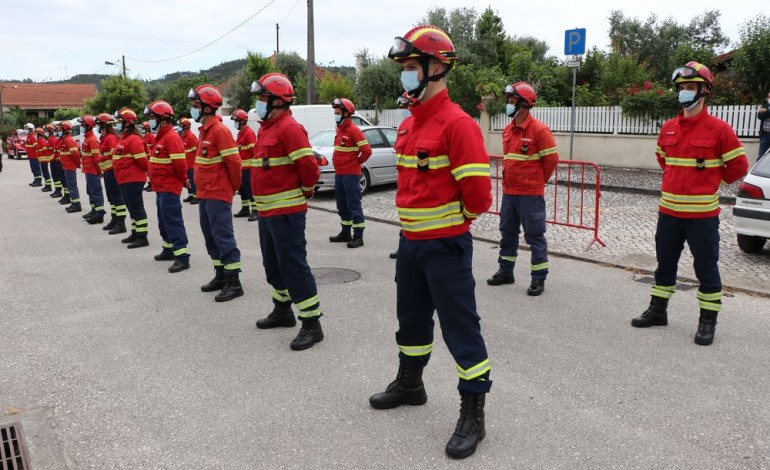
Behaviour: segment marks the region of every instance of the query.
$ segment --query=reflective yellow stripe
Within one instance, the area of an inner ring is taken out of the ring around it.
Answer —
[[[460,166],[451,171],[456,181],[460,181],[462,179],[471,176],[475,176],[490,177],[490,165],[483,163],[475,163],[473,164],[468,164]]]
[[[706,310],[718,312],[721,311],[721,304],[719,303],[715,303],[702,300],[700,300],[699,303],[699,307]]]
[[[462,213],[466,218],[473,219],[477,218],[479,215],[480,214],[473,213],[468,211],[463,207]]]
[[[111,159],[109,160],[103,161],[98,164],[100,169],[105,170],[112,168],[113,168],[113,163]]]
[[[268,166],[277,166],[293,164],[292,160],[288,157],[264,157],[262,158],[257,158],[253,159],[252,167],[260,167],[264,165],[263,160],[268,159]]]
[[[132,155],[134,159],[146,158],[147,156],[147,154],[143,152],[143,153],[134,154]]]
[[[182,256],[180,255],[188,254],[188,248],[184,247],[186,248],[182,248],[173,251],[174,256]]]
[[[304,310],[313,306],[319,303],[319,299],[317,295],[314,296],[309,298],[303,301],[301,301],[296,303],[297,307],[301,310]]]
[[[430,157],[427,158],[427,165],[429,169],[436,169],[448,167],[450,166],[449,157],[445,155]],[[419,164],[417,156],[411,156],[398,154],[397,166],[408,168],[418,168],[418,166],[426,166]]]
[[[250,144],[239,146],[239,149],[242,150],[247,150],[255,147],[255,143],[250,143]]]
[[[368,141],[366,139],[356,142],[356,144],[358,147],[362,147],[363,146],[368,145]]]
[[[411,346],[399,345],[399,350],[403,355],[414,357],[423,356],[431,354],[433,343],[425,345]]]
[[[552,147],[550,148],[544,149],[539,151],[540,156],[542,157],[557,153],[557,147]]]
[[[403,231],[416,232],[420,232],[464,224],[466,218],[461,214],[455,214],[444,218],[426,221],[416,222],[402,220],[401,223]]]
[[[543,262],[545,263],[534,264],[536,265],[531,265],[531,271],[538,271],[548,269],[548,262]]]
[[[301,148],[289,154],[288,157],[293,162],[299,159],[300,158],[307,156],[313,156],[313,152],[311,148]]]
[[[151,163],[167,165],[172,163],[170,158],[166,158],[154,157],[150,157],[149,161]]]
[[[725,162],[729,161],[743,155],[745,155],[745,148],[743,147],[739,147],[735,149],[722,155],[722,160]]]
[[[257,210],[262,212],[272,210],[290,207],[300,206],[306,204],[307,200],[303,195],[302,197],[269,203],[261,203],[257,202],[256,205]]]
[[[272,294],[272,298],[280,302],[287,302],[291,300],[287,289],[281,290],[277,290],[273,289]]]
[[[661,199],[660,206],[677,212],[687,212],[691,213],[704,212],[710,212],[716,210],[719,206],[718,200],[710,204],[680,204],[674,203]]]
[[[224,157],[227,156],[235,155],[239,153],[237,147],[233,147],[229,148],[220,150],[219,154]]]
[[[652,285],[652,296],[658,297],[666,299],[670,299],[673,295],[675,291],[675,286],[666,286]]]
[[[662,198],[670,202],[675,203],[711,203],[714,201],[718,201],[718,197],[716,194],[696,195],[680,195],[661,191]]]
[[[175,153],[169,155],[169,158],[173,160],[181,159],[185,159],[185,155],[182,153]]]
[[[709,293],[704,293],[700,291],[697,291],[696,296],[697,299],[706,301],[713,302],[721,301],[722,297],[722,293],[721,292]]]
[[[268,195],[254,195],[254,200],[257,202],[268,203],[290,198],[299,197],[303,195],[300,189],[293,189],[286,191],[272,194]]]
[[[467,369],[464,369],[457,365],[456,364],[457,374],[460,379],[467,380],[472,380],[484,374],[490,370],[489,360],[485,359],[484,361]]]
[[[236,270],[241,268],[241,262],[239,261],[240,262],[231,263],[224,265],[224,269],[230,271]]]
[[[218,259],[212,259],[213,266],[218,267],[224,266],[223,265],[223,263]]]
[[[203,157],[196,157],[195,163],[199,164],[204,165],[211,165],[224,162],[223,161],[223,156],[216,156],[211,158]]]
[[[335,151],[346,152],[356,152],[358,151],[358,147],[349,147],[335,146],[334,149]]]
[[[454,214],[459,214],[461,210],[461,205],[459,201],[455,201],[441,206],[426,208],[410,208],[398,207],[398,213],[399,217],[414,220],[427,220],[439,218]]]
[[[723,161],[720,159],[705,159],[702,163],[698,163],[695,158],[666,157],[665,158],[665,162],[667,166],[691,167],[695,167],[700,166],[707,168],[715,168],[723,166]]]
[[[507,262],[515,263],[517,258],[517,256],[499,256],[500,259],[504,261],[509,261]]]
[[[530,155],[512,153],[504,155],[504,160],[526,161],[530,161],[539,160],[542,156],[538,153]]]

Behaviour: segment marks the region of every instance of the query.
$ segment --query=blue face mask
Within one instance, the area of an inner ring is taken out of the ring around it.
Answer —
[[[149,122],[151,129],[156,130],[158,126],[158,123],[156,119],[150,119]]]
[[[697,105],[698,100],[696,91],[688,90],[679,90],[678,100],[680,104],[684,109],[689,110],[693,108]]]
[[[123,126],[122,122],[117,122],[114,127],[117,132],[121,132],[123,130]]]
[[[403,108],[402,111],[402,119],[405,119],[411,115],[411,113],[409,109],[407,108]]]
[[[335,121],[338,125],[339,124],[342,122],[342,115],[335,114]]]
[[[407,70],[401,72],[401,82],[403,87],[405,91],[409,92],[416,89],[420,86],[420,82],[418,78],[418,71],[405,71]]]
[[[56,136],[59,138],[63,137],[63,131],[58,131],[57,133],[56,131]]]
[[[506,106],[506,114],[510,117],[515,117],[515,116],[518,112],[518,108],[515,104],[508,103]]]
[[[47,131],[46,132],[45,130],[44,135],[47,139],[50,135],[51,134]]]
[[[200,108],[196,108],[192,107],[190,111],[191,117],[197,122],[199,122],[201,117],[201,110]]]
[[[83,126],[80,126],[79,128],[80,134],[85,134],[86,130],[87,129]]]
[[[267,118],[267,103],[260,100],[258,100],[255,105],[255,109],[258,116],[263,120]]]

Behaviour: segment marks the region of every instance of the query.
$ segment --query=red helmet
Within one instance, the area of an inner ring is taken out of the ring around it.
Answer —
[[[144,121],[141,123],[141,127],[148,131],[152,128],[151,127],[148,121]]]
[[[178,123],[181,127],[189,129],[190,128],[192,124],[190,120],[191,119],[185,118],[184,117],[179,119]]]
[[[270,96],[278,98],[289,103],[293,102],[295,95],[293,87],[291,83],[287,77],[279,73],[269,73],[252,83],[250,91],[251,95]]]
[[[240,109],[236,109],[231,115],[231,119],[235,121],[248,121],[248,115],[244,110]]]
[[[115,122],[115,118],[111,115],[107,113],[102,113],[97,116],[96,120],[100,123],[106,125],[113,125]]]
[[[154,115],[161,118],[173,118],[174,113],[173,109],[169,103],[163,100],[156,100],[144,109],[144,115]],[[149,123],[145,123],[141,124],[143,125],[147,124],[146,128],[149,128]]]
[[[709,90],[711,90],[713,86],[713,76],[709,68],[702,64],[695,61],[689,61],[683,66],[676,69],[672,75],[672,80],[675,85],[684,82],[701,82],[706,84]]]
[[[43,134],[44,132],[45,131],[41,128],[39,127],[35,129],[35,132],[38,134]]]
[[[62,121],[60,124],[61,129],[64,131],[72,131],[73,127],[70,121]]]
[[[334,108],[343,110],[352,115],[355,113],[355,107],[352,101],[346,98],[335,98],[332,102],[332,107]]]
[[[53,128],[54,128],[53,124],[46,124],[45,126],[45,130],[49,132],[53,132]]]
[[[535,106],[537,99],[537,94],[531,85],[525,82],[518,82],[507,86],[504,92],[505,96],[508,97],[513,96],[519,98],[521,104],[520,106],[524,108],[531,108]]]
[[[96,123],[92,115],[83,115],[77,120],[80,124],[91,128],[95,127]]]
[[[436,26],[430,25],[421,25],[412,29],[402,37],[396,37],[394,46],[390,50],[388,56],[389,58],[398,62],[408,58],[434,58],[451,66],[458,60],[454,45],[446,32]]]
[[[114,117],[116,121],[123,121],[127,125],[133,125],[137,123],[138,119],[137,115],[131,108],[125,107],[115,113]]]
[[[223,100],[222,96],[218,89],[212,85],[207,84],[203,84],[189,91],[188,95],[188,99],[192,101],[196,101],[200,102],[202,106],[206,106],[217,109],[222,106]]]

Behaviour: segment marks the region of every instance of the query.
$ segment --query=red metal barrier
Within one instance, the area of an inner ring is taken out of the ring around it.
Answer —
[[[546,223],[593,231],[593,238],[590,244],[585,248],[586,252],[596,241],[605,248],[606,244],[599,238],[600,190],[600,168],[593,162],[569,160],[559,160],[555,173],[549,182],[552,186],[553,195],[551,209],[552,213],[546,217]],[[502,180],[503,156],[493,154],[490,158],[494,198],[492,208],[487,212],[499,215],[503,191]],[[594,208],[589,211],[585,208],[587,191],[593,196]],[[586,180],[586,168],[593,170],[593,182]],[[574,191],[578,191],[577,195],[573,196]]]

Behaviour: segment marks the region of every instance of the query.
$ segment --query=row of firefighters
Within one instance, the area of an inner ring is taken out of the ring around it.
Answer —
[[[131,109],[79,119],[86,135],[80,150],[70,135],[70,123],[48,126],[28,138],[28,155],[42,166],[43,189],[69,205],[68,212],[82,211],[75,172],[82,166],[92,209],[86,220],[93,224],[102,222],[106,210],[101,196],[103,179],[112,215],[108,233],[122,233],[127,212],[132,221],[131,234],[122,241],[132,248],[147,246],[148,221],[141,195],[148,172],[155,195],[163,250],[154,259],[174,261],[168,271],[177,272],[190,267],[180,196],[185,186],[199,206],[200,225],[216,276],[200,288],[205,292],[219,291],[216,301],[227,301],[244,294],[239,278],[241,262],[233,230],[232,199],[239,189],[247,216],[252,203],[258,215],[260,245],[267,282],[272,286],[273,312],[256,322],[259,329],[296,326],[291,303],[296,305],[302,327],[290,346],[295,350],[307,349],[324,338],[319,319],[322,315],[315,282],[307,262],[305,231],[307,204],[320,174],[305,129],[292,118],[293,86],[285,76],[271,72],[252,84],[251,93],[257,96],[256,111],[262,120],[258,138],[247,125],[247,115],[241,109],[232,114],[239,132],[236,143],[216,112],[223,102],[219,90],[207,84],[189,91],[191,117],[202,124],[197,143],[186,118],[178,121],[183,130],[181,138],[174,129],[174,111],[168,103],[156,100],[144,110],[152,129],[158,129],[155,142],[147,145],[137,133],[137,114]],[[489,209],[492,201],[489,159],[478,124],[449,99],[446,76],[458,59],[449,35],[435,26],[422,25],[397,38],[388,56],[402,65],[401,79],[405,92],[397,101],[410,114],[399,127],[396,143],[398,178],[396,204],[402,228],[396,259],[399,370],[395,381],[369,399],[372,407],[379,409],[425,404],[427,397],[421,376],[433,348],[433,314],[437,311],[445,341],[456,363],[461,404],[460,418],[445,451],[456,459],[472,455],[485,435],[484,400],[491,387],[490,365],[476,309],[470,224]],[[658,265],[649,308],[631,322],[636,328],[667,324],[667,305],[675,290],[678,261],[686,241],[695,257],[700,317],[695,343],[711,345],[721,304],[721,284],[718,267],[719,184],[744,177],[748,164],[743,147],[730,126],[708,114],[704,103],[714,84],[709,69],[691,61],[674,72],[672,80],[679,91],[682,113],[663,125],[655,154],[664,171],[656,237]],[[499,270],[486,281],[491,285],[513,284],[520,232],[531,249],[529,296],[542,295],[549,270],[546,238],[544,189],[559,160],[552,132],[529,113],[538,100],[534,88],[525,82],[516,82],[504,89],[511,123],[504,129],[503,195],[500,220]],[[361,131],[349,119],[355,110],[352,101],[341,97],[331,104],[338,123],[334,145],[335,193],[342,231],[329,239],[355,249],[363,245],[364,224],[359,183],[362,165],[372,152]],[[101,135],[100,142],[92,133],[96,127]]]

